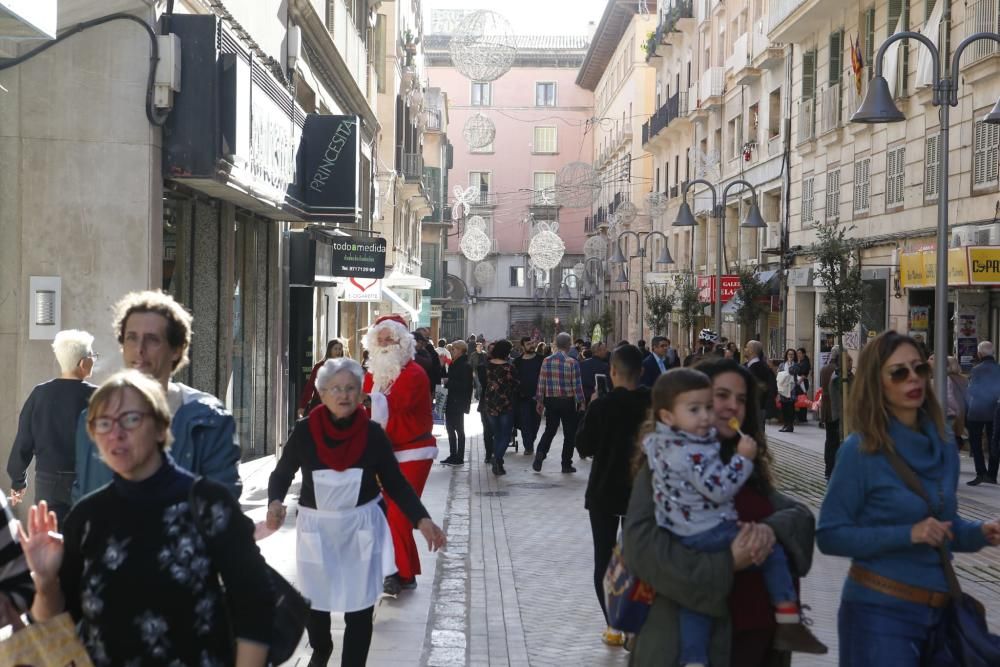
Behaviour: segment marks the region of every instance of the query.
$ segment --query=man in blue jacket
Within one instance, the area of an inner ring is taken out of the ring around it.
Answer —
[[[642,372],[639,384],[647,387],[652,388],[655,383],[656,379],[670,367],[666,358],[667,352],[670,346],[669,340],[662,336],[654,336],[651,341],[651,354],[643,359],[642,366]]]
[[[966,483],[971,486],[976,486],[984,482],[996,484],[998,469],[1000,465],[1000,452],[994,442],[994,432],[993,419],[1000,395],[1000,368],[994,356],[994,345],[988,341],[979,342],[977,350],[980,363],[972,369],[966,395],[966,425],[968,430],[970,445],[975,464],[976,478]],[[985,463],[982,444],[984,432],[989,449],[989,469]]]
[[[172,415],[170,428],[174,439],[169,454],[180,467],[224,485],[239,499],[242,487],[238,472],[240,449],[236,436],[234,419],[217,397],[171,380],[171,376],[187,364],[191,337],[192,316],[169,295],[158,291],[130,292],[117,305],[114,327],[121,347],[124,365],[144,372],[162,383]],[[87,434],[86,427],[88,414],[86,410],[80,415],[76,437],[76,480],[73,491],[73,502],[112,480],[112,472],[99,458],[98,450]]]

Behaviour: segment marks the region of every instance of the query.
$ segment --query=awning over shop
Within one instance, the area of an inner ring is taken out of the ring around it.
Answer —
[[[411,320],[415,323],[419,321],[421,310],[412,306],[404,299],[392,289],[383,284],[382,291],[383,296],[387,297],[403,309],[409,316]]]
[[[430,280],[421,276],[393,271],[384,278],[383,286],[405,288],[421,290],[426,290],[431,288],[432,284]]]

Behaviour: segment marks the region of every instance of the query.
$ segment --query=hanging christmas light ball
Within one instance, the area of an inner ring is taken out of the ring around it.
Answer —
[[[464,256],[471,261],[477,262],[485,258],[488,254],[492,245],[490,239],[482,230],[476,229],[472,229],[466,231],[459,243],[460,248]]]
[[[630,201],[625,201],[617,207],[615,214],[619,223],[626,226],[630,224],[634,221],[638,213],[638,210],[634,203]]]
[[[551,226],[545,223],[538,223],[536,232],[529,243],[528,254],[534,266],[543,270],[551,270],[560,264],[565,252],[565,244],[556,232],[557,228],[556,222]]]
[[[516,54],[516,43],[511,26],[505,17],[495,12],[487,10],[480,10],[467,15],[454,30],[449,45],[449,50],[453,64],[463,75],[474,81],[493,81],[509,71],[514,62]]]
[[[474,269],[474,277],[478,286],[485,287],[492,285],[496,276],[496,271],[492,263],[488,262],[479,262]]]
[[[605,239],[602,235],[596,235],[589,238],[584,245],[584,254],[587,259],[594,257],[602,260],[606,257],[607,247],[607,243]]]
[[[652,192],[647,195],[646,200],[650,216],[657,217],[661,216],[665,212],[667,205],[667,197],[662,193],[656,192]]]
[[[555,188],[555,195],[557,203],[568,208],[581,208],[590,206],[599,198],[602,188],[600,176],[590,164],[577,161],[566,165],[557,173]]]
[[[487,230],[487,225],[486,220],[481,216],[475,215],[468,218],[466,222],[466,231],[479,230],[485,234]]]
[[[487,117],[480,113],[477,113],[469,118],[466,122],[463,129],[463,135],[470,149],[482,148],[491,144],[494,140],[496,131],[493,122]]]

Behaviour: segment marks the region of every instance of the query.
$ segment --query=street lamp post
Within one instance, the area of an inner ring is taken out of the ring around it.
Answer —
[[[752,198],[746,219],[739,225],[744,228],[759,229],[767,227],[760,214],[757,202],[757,194],[753,185],[744,179],[733,180],[723,188],[721,202],[719,201],[716,188],[709,182],[703,179],[696,179],[685,183],[683,190],[683,200],[673,227],[693,227],[698,225],[687,201],[687,194],[690,187],[696,184],[702,184],[708,187],[712,196],[711,216],[718,224],[716,253],[717,257],[714,309],[714,325],[716,334],[721,334],[722,322],[722,285],[725,205],[731,188],[737,185],[741,185],[750,190]]]
[[[596,299],[597,295],[603,291],[603,282],[602,271],[604,267],[603,261],[597,257],[590,257],[584,263],[584,277],[585,283],[590,283],[593,288],[592,296]],[[597,267],[596,271],[592,273],[590,269],[592,263],[595,263]]]
[[[910,31],[892,34],[880,47],[875,58],[875,72],[863,102],[851,118],[851,122],[868,123],[887,123],[904,121],[906,117],[897,109],[887,82],[883,75],[883,59],[888,46],[901,39],[914,39],[927,47],[932,57],[933,77],[932,105],[939,107],[939,133],[938,212],[936,245],[937,249],[935,287],[934,353],[936,360],[934,367],[934,384],[938,400],[943,404],[947,396],[947,376],[948,240],[948,221],[949,107],[958,106],[958,87],[960,58],[965,49],[974,42],[984,40],[1000,43],[1000,34],[989,32],[976,33],[964,39],[956,48],[950,64],[950,77],[947,69],[942,76],[939,50],[927,36]],[[983,120],[986,124],[1000,124],[1000,100]]]
[[[638,295],[639,323],[639,338],[643,338],[643,328],[644,300],[642,292],[643,288],[646,253],[650,238],[659,237],[663,239],[663,247],[655,261],[657,265],[665,266],[675,263],[669,252],[667,237],[660,231],[642,232],[628,230],[617,234],[615,245],[615,252],[608,262],[621,264],[615,283],[628,283],[628,276],[625,269],[627,261],[634,258],[640,258],[640,275]],[[621,245],[622,237],[634,236],[640,253],[626,258]],[[646,234],[645,238],[641,238],[639,234]],[[649,267],[652,269],[652,259]]]

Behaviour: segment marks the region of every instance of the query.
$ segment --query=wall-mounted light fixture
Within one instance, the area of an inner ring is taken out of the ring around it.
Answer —
[[[30,276],[29,281],[29,340],[52,340],[61,328],[61,278],[49,276]]]

